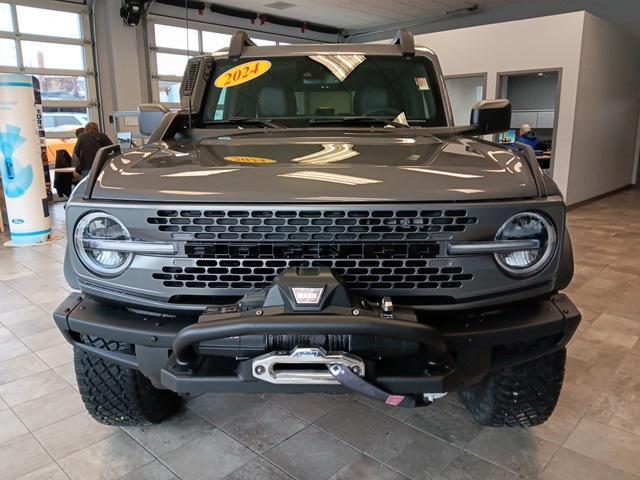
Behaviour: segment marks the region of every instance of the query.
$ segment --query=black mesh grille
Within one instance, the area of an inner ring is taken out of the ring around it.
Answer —
[[[433,258],[439,253],[439,246],[436,242],[408,243],[288,243],[273,244],[263,243],[250,244],[187,242],[185,246],[185,254],[191,258],[223,258],[242,259],[246,258],[267,259],[363,259],[372,258],[376,259],[407,258]]]
[[[320,260],[304,259],[255,259],[196,259],[194,267],[183,267],[169,266],[163,267],[162,272],[153,274],[153,278],[163,282],[164,286],[173,288],[214,289],[233,289],[248,290],[268,287],[277,275],[287,268],[294,267],[326,266],[331,268],[342,277],[348,287],[358,290],[377,290],[398,289],[403,290],[426,289],[456,289],[461,287],[464,282],[472,279],[472,275],[465,273],[461,267],[430,267],[428,259],[324,259]]]
[[[218,289],[240,294],[269,286],[278,274],[290,267],[327,266],[341,276],[348,287],[354,290],[420,295],[436,289],[458,289],[474,277],[460,267],[437,258],[441,254],[439,242],[467,229],[477,223],[477,217],[468,215],[468,210],[404,206],[393,207],[271,207],[202,209],[192,208],[157,210],[154,216],[147,217],[147,222],[161,232],[189,234],[190,239],[183,243],[187,266],[168,265],[152,276],[168,288],[179,289],[181,296],[185,293],[207,295]]]
[[[464,232],[469,225],[477,223],[477,217],[468,216],[466,210],[399,210],[394,209],[366,210],[345,210],[158,210],[155,216],[147,217],[147,223],[157,225],[158,231],[191,233],[196,240],[234,241],[243,242],[250,241],[293,242],[315,241],[319,242],[354,241],[421,241],[428,240],[432,234],[444,232]]]
[[[186,96],[190,95],[195,84],[197,74],[200,64],[200,60],[191,60],[188,64],[184,82],[182,88],[182,95]]]

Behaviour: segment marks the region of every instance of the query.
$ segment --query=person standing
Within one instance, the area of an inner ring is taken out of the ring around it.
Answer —
[[[79,135],[73,152],[73,156],[78,159],[77,163],[76,170],[83,178],[88,175],[90,171],[97,152],[99,149],[113,144],[109,137],[100,131],[96,122],[90,122],[85,125],[85,132]]]

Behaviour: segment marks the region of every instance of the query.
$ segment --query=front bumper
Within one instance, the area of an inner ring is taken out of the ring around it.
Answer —
[[[251,359],[240,359],[202,354],[189,358],[195,352],[190,348],[205,340],[248,334],[333,333],[356,333],[373,336],[398,338],[422,344],[428,354],[429,362],[418,367],[400,357],[384,364],[374,358],[366,359],[366,379],[393,394],[449,392],[459,386],[477,383],[489,372],[518,364],[545,355],[565,346],[574,333],[581,319],[579,312],[565,294],[558,294],[489,310],[421,315],[418,322],[383,319],[378,317],[312,314],[274,315],[266,314],[259,319],[239,317],[223,322],[197,322],[197,317],[177,317],[165,315],[137,313],[119,306],[104,303],[77,294],[68,296],[54,313],[55,322],[75,348],[87,350],[106,359],[143,372],[155,385],[180,393],[227,392],[345,392],[344,387],[337,385],[278,385],[255,379],[251,369]],[[135,355],[92,347],[79,341],[81,333],[135,345]]]

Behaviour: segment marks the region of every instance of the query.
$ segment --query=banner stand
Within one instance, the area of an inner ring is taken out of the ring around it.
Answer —
[[[10,229],[11,241],[5,243],[14,246],[25,246],[43,244],[51,238],[51,223],[42,154],[43,138],[41,134],[42,128],[36,104],[35,87],[39,90],[39,86],[30,75],[12,74],[0,74],[0,171]]]

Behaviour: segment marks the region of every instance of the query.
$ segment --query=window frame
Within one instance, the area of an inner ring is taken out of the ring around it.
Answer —
[[[180,108],[180,102],[160,102],[160,81],[181,82],[183,76],[167,75],[162,75],[158,73],[157,53],[163,53],[192,56],[214,53],[203,51],[203,32],[208,32],[231,35],[238,31],[238,28],[229,27],[189,20],[188,29],[198,31],[198,50],[187,50],[156,46],[155,24],[177,27],[186,28],[186,24],[184,20],[149,14],[147,25],[147,33],[149,57],[149,65],[151,84],[151,97],[153,102],[162,104],[170,108]],[[274,41],[276,45],[282,43],[301,43],[300,39],[269,33],[245,29],[249,35],[264,40]],[[311,43],[319,43],[312,41],[307,41]]]
[[[99,108],[93,52],[93,43],[91,32],[88,8],[85,5],[44,0],[0,0],[0,3],[9,4],[12,18],[13,32],[0,31],[0,38],[10,39],[14,41],[16,50],[17,66],[0,66],[0,73],[19,73],[37,76],[45,75],[82,77],[86,78],[87,100],[42,100],[42,107],[65,108],[83,108],[87,110],[89,120],[99,119]],[[16,6],[22,6],[61,11],[77,14],[80,16],[80,38],[71,38],[20,32]],[[84,69],[78,70],[51,68],[25,67],[21,41],[32,41],[53,44],[60,44],[82,46]],[[45,138],[69,138],[75,136],[73,131],[66,132],[45,132]]]

